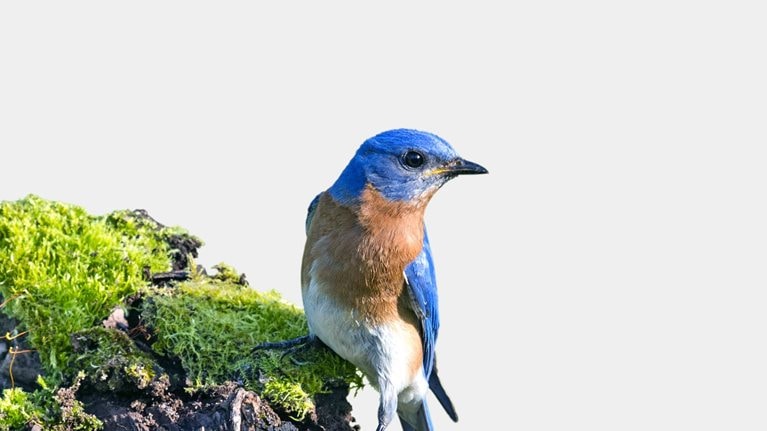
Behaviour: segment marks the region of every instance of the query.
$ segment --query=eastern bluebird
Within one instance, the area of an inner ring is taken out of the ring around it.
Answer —
[[[339,355],[359,368],[380,394],[377,431],[385,430],[397,413],[404,431],[433,431],[426,399],[427,391],[431,390],[453,421],[457,421],[457,415],[450,399],[441,385],[435,364],[435,346],[439,325],[437,289],[430,247],[424,223],[424,210],[435,192],[450,179],[462,174],[483,174],[489,172],[480,165],[462,159],[446,141],[433,134],[416,130],[398,129],[381,133],[364,142],[334,184],[315,198],[309,207],[306,223],[307,238],[302,261],[302,298],[310,332],[303,340],[317,338]]]

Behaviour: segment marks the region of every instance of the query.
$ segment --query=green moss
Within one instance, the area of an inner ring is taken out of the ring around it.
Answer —
[[[251,353],[252,348],[262,342],[288,339],[307,334],[308,329],[303,313],[300,309],[282,300],[276,292],[261,292],[230,282],[211,279],[201,279],[180,284],[175,291],[154,296],[143,316],[158,338],[153,346],[159,353],[179,356],[190,380],[189,384],[196,387],[219,384],[237,377],[244,381],[245,386],[262,394],[273,403],[300,419],[313,407],[311,399],[316,394],[324,391],[324,383],[336,379],[348,382],[354,387],[362,386],[361,378],[352,365],[328,350],[309,349],[302,354],[300,366],[277,351],[263,351],[256,354]]]
[[[43,413],[39,406],[35,405],[29,398],[29,394],[18,388],[13,388],[3,390],[3,396],[0,400],[0,430],[9,430],[22,429],[27,423],[36,419],[42,417]]]
[[[244,277],[240,274],[231,266],[225,263],[220,263],[212,267],[217,271],[213,278],[220,281],[229,282],[236,284],[243,285],[248,284],[244,282]]]
[[[71,387],[54,390],[49,387],[42,378],[37,378],[41,388],[31,393],[26,392],[19,388],[5,389],[0,400],[0,431],[22,430],[29,429],[32,424],[41,425],[43,429],[54,431],[68,431],[72,430],[87,431],[93,431],[101,429],[103,425],[97,418],[85,412],[82,403],[76,400],[74,396],[85,374],[80,373],[76,377]]]
[[[108,217],[91,216],[78,206],[49,201],[31,195],[17,202],[0,202],[0,292],[7,302],[3,312],[17,319],[22,328],[29,331],[28,342],[39,351],[41,360],[48,373],[56,380],[60,380],[71,357],[70,334],[96,325],[109,314],[110,310],[146,284],[142,274],[147,269],[151,271],[167,271],[170,267],[169,249],[159,236],[121,211]]]
[[[92,216],[78,206],[49,201],[31,195],[14,202],[0,202],[0,293],[5,304],[0,311],[18,320],[18,331],[28,331],[26,341],[38,351],[49,381],[54,388],[84,369],[86,382],[106,391],[140,391],[159,379],[169,379],[150,354],[142,353],[123,332],[102,328],[102,321],[128,297],[140,293],[145,297],[141,316],[154,332],[154,351],[179,358],[189,379],[187,386],[192,389],[239,379],[248,388],[258,392],[298,419],[311,410],[313,395],[323,392],[325,383],[339,378],[356,388],[363,384],[355,368],[328,350],[311,349],[285,358],[277,351],[261,351],[253,355],[250,350],[262,341],[288,339],[308,333],[303,311],[283,301],[276,292],[253,291],[234,269],[224,264],[216,265],[217,274],[210,278],[197,274],[186,253],[203,243],[182,229],[162,226],[141,212],[117,211],[105,216]],[[0,406],[0,429],[12,429],[20,422],[36,421],[48,425],[69,421],[84,430],[95,425],[78,413],[81,406],[71,397],[64,410],[75,416],[50,413],[63,404],[60,393],[48,388],[31,394],[15,389],[5,393]],[[195,280],[164,289],[148,287],[147,274],[168,271],[188,267]]]
[[[117,330],[100,327],[95,327],[76,333],[72,337],[75,353],[71,369],[88,370],[87,381],[98,390],[104,392],[134,392],[148,387],[155,377],[164,372],[149,355],[138,349],[130,338],[123,332]]]

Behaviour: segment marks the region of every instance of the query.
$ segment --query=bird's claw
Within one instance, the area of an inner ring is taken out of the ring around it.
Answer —
[[[264,342],[254,347],[251,351],[252,354],[259,350],[283,350],[280,360],[284,359],[285,356],[292,355],[298,352],[302,351],[311,347],[315,347],[322,344],[316,336],[310,334],[308,335],[286,340],[274,342]],[[305,362],[301,362],[291,357],[291,361],[295,364],[300,366],[305,364]]]

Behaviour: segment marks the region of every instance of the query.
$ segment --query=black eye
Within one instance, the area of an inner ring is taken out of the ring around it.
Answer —
[[[417,168],[423,165],[425,160],[424,156],[420,153],[415,151],[409,151],[403,155],[403,161],[406,166],[413,168]]]

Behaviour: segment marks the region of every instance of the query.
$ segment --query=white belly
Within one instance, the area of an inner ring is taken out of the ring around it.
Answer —
[[[323,286],[312,278],[304,292],[303,300],[305,311],[311,332],[336,353],[356,366],[364,373],[375,387],[379,388],[379,378],[388,381],[399,396],[401,402],[407,404],[421,400],[426,393],[428,385],[423,374],[421,352],[420,346],[413,346],[406,331],[413,330],[405,323],[399,320],[375,325],[355,310],[341,306],[329,296]],[[414,363],[419,364],[417,369],[412,368]]]

